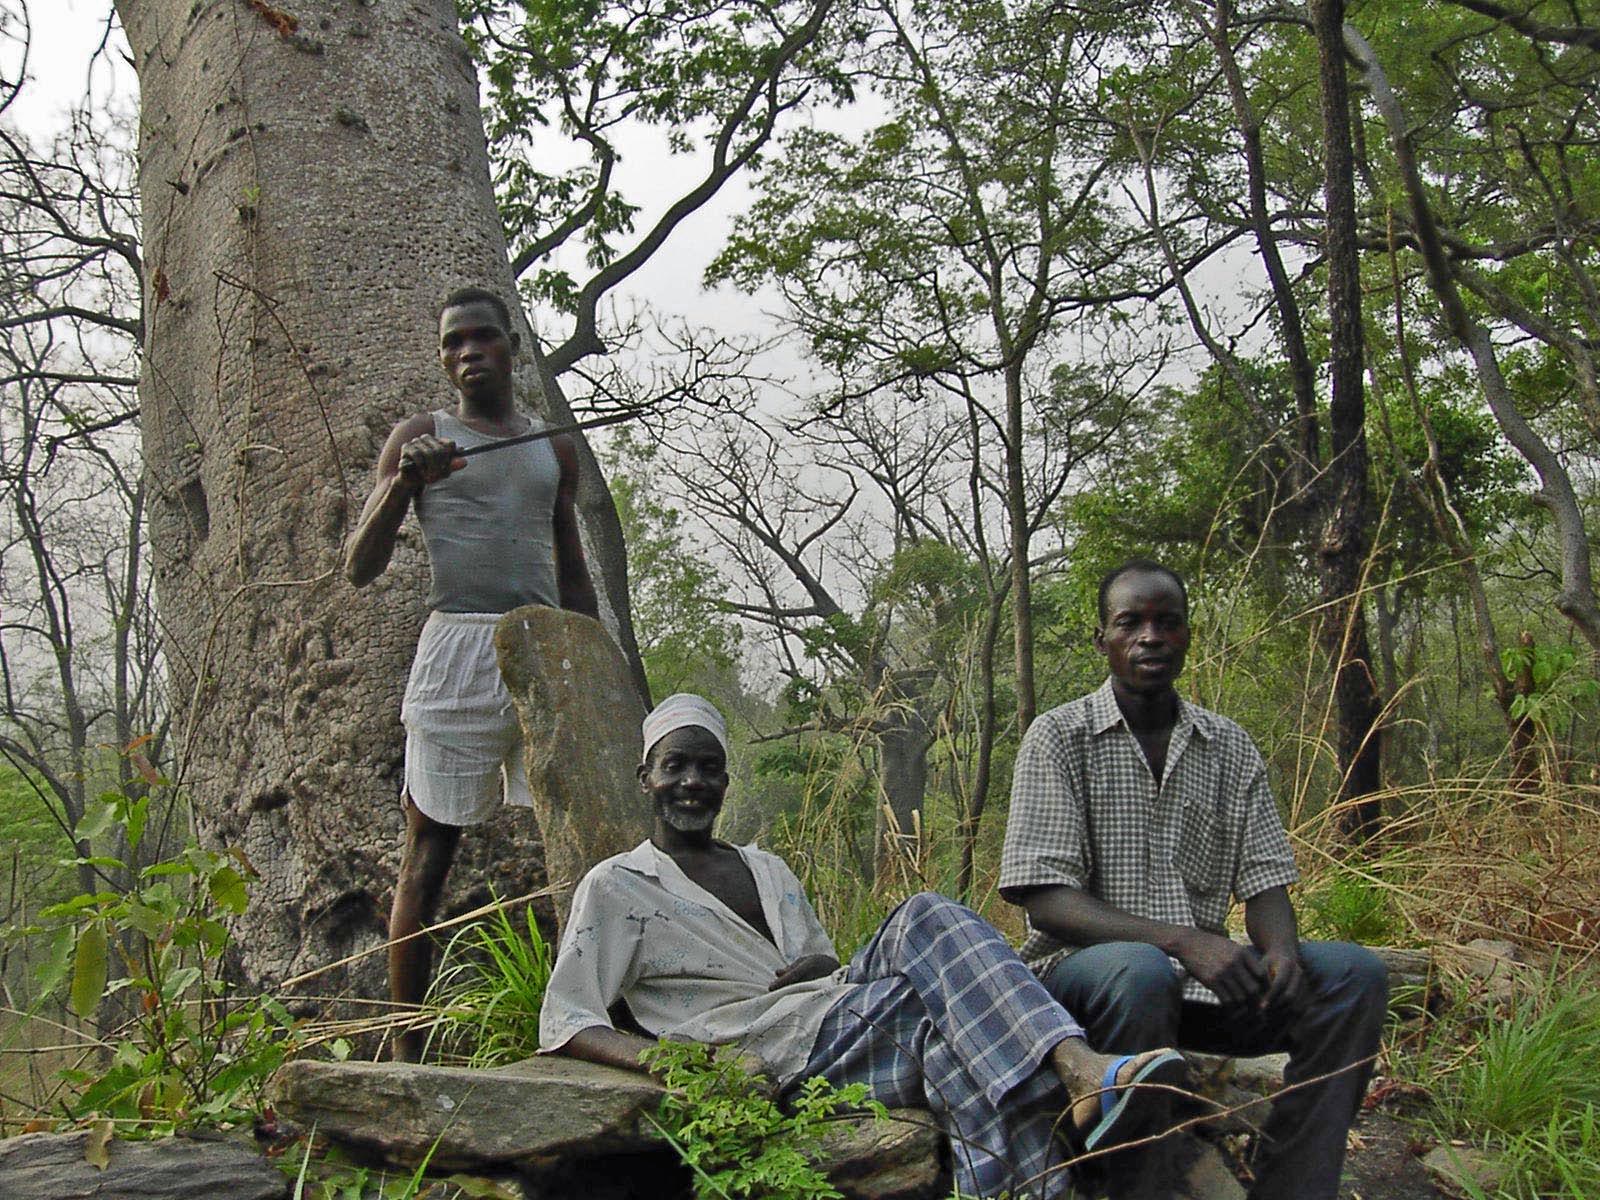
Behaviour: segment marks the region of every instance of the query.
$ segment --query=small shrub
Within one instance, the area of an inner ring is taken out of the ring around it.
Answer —
[[[141,842],[150,796],[130,797],[113,791],[91,807],[74,836],[93,841],[114,830],[128,857],[93,856],[72,860],[71,866],[90,866],[108,880],[131,879],[125,887],[81,894],[44,909],[26,935],[48,940],[50,949],[39,977],[41,1000],[67,984],[69,1009],[86,1020],[118,1009],[130,1014],[117,1028],[102,1034],[110,1048],[109,1061],[60,1073],[74,1090],[63,1103],[72,1117],[107,1116],[150,1132],[246,1119],[259,1105],[261,1088],[288,1053],[290,1016],[272,997],[238,999],[223,976],[223,959],[231,939],[224,920],[245,910],[252,871],[244,857],[190,845],[174,856],[136,870],[131,862]]]
[[[854,1084],[838,1089],[819,1077],[806,1081],[792,1098],[787,1114],[765,1090],[759,1077],[752,1077],[735,1061],[702,1044],[663,1042],[644,1056],[668,1088],[654,1122],[659,1132],[671,1143],[694,1173],[696,1200],[730,1200],[734,1197],[758,1197],[762,1200],[837,1200],[841,1195],[808,1157],[819,1149],[828,1122],[842,1111],[866,1111],[882,1118],[884,1106],[866,1098],[866,1085]]]
[[[1384,945],[1392,942],[1396,933],[1397,915],[1388,890],[1369,876],[1341,866],[1332,869],[1319,876],[1308,890],[1301,903],[1307,936],[1323,940],[1346,941],[1369,945]]]

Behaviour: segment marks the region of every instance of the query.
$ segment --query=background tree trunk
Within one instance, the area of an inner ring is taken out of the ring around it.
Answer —
[[[435,356],[437,304],[451,287],[475,283],[515,295],[490,181],[474,69],[449,0],[295,0],[291,11],[260,0],[116,0],[141,82],[140,174],[146,271],[142,422],[156,578],[177,716],[174,746],[204,841],[241,848],[262,876],[239,928],[243,975],[263,986],[382,943],[400,845],[401,691],[424,610],[427,566],[418,531],[408,524],[386,575],[358,593],[341,578],[340,547],[370,486],[376,453],[397,418],[453,401]],[[543,876],[533,820],[516,813],[467,835],[445,911],[530,890]],[[381,954],[315,981],[313,992],[383,994]],[[615,585],[620,542],[597,546],[588,522],[589,551],[611,630],[632,651],[605,592]],[[522,402],[541,409],[538,363],[525,353],[517,381]]]
[[[1361,595],[1370,540],[1360,280],[1356,241],[1354,170],[1343,40],[1343,0],[1313,0],[1310,9],[1319,52],[1327,221],[1326,248],[1329,300],[1331,397],[1329,414],[1330,452],[1322,483],[1325,506],[1318,554],[1323,606],[1321,639],[1334,671],[1337,720],[1337,758],[1341,774],[1340,827],[1348,834],[1363,836],[1376,832],[1382,809],[1371,797],[1381,786],[1381,710]]]

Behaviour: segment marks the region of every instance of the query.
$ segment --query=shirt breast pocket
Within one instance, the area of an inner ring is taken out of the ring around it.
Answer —
[[[1188,891],[1196,895],[1212,895],[1224,885],[1220,826],[1221,822],[1215,803],[1203,800],[1192,800],[1184,804],[1175,863]]]

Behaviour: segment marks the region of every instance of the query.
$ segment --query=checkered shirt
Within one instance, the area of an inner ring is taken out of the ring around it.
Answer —
[[[1025,734],[1016,760],[999,885],[1003,889],[1059,884],[1080,889],[1125,912],[1154,921],[1223,933],[1230,904],[1298,879],[1289,843],[1268,785],[1264,763],[1250,738],[1232,721],[1181,700],[1166,757],[1165,776],[1158,787],[1139,743],[1124,721],[1108,680],[1099,690],[1040,715]],[[1041,930],[1031,929],[1020,953],[1038,972],[1046,971],[1069,949]],[[1186,998],[1217,1003],[1216,996],[1193,979],[1185,978]]]

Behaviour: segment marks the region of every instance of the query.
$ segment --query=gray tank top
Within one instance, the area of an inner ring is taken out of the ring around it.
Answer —
[[[422,490],[416,507],[432,569],[432,583],[428,602],[431,609],[444,612],[502,613],[529,603],[559,607],[553,540],[553,513],[560,475],[559,464],[547,439],[472,457],[464,468]],[[464,448],[498,440],[473,430],[446,409],[433,412],[435,435]]]

